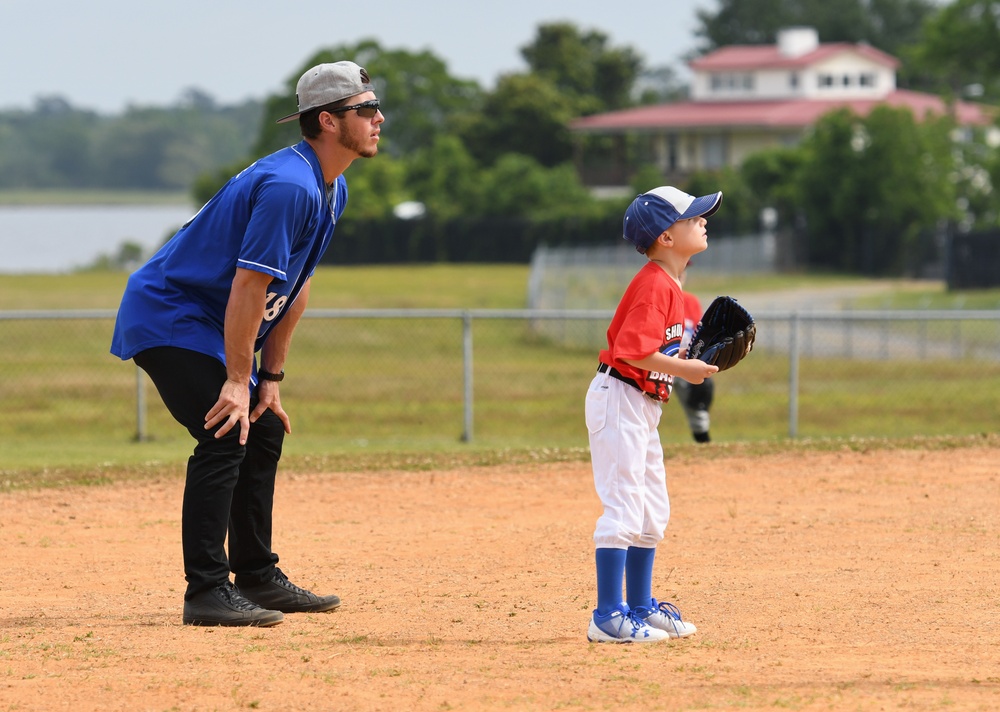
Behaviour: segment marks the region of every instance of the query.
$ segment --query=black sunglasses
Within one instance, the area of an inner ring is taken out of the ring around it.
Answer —
[[[380,104],[379,100],[370,100],[354,105],[346,106],[330,109],[330,113],[341,113],[353,110],[356,110],[359,116],[365,118],[374,118],[380,109]]]

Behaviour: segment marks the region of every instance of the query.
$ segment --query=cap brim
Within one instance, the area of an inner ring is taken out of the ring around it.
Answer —
[[[289,115],[276,120],[276,124],[281,124],[286,123],[298,118],[303,112],[299,111]]]
[[[677,218],[680,219],[688,219],[696,217],[708,217],[715,213],[721,205],[722,197],[722,191],[718,192],[696,198],[684,213]]]
[[[352,93],[345,96],[332,98],[321,104],[302,109],[294,113],[281,118],[275,122],[279,124],[289,122],[296,119],[303,114],[326,105],[368,92],[374,92],[375,90],[373,85],[369,83],[361,84],[361,91]]]
[[[303,114],[313,110],[320,107],[318,106],[312,106],[310,107],[304,108],[294,113],[288,115],[277,120],[276,123],[280,124],[289,122],[299,118]]]

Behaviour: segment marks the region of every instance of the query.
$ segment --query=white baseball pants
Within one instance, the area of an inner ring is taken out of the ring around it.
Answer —
[[[670,510],[662,448],[657,428],[662,412],[662,404],[646,396],[637,389],[603,373],[597,373],[592,381],[586,397],[586,423],[588,428],[595,487],[604,509],[594,531],[594,541],[597,548],[627,548],[631,546],[654,548],[663,537],[669,518]]]

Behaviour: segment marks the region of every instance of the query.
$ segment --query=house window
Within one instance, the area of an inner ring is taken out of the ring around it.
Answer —
[[[820,88],[825,88],[834,86],[834,79],[833,75],[824,73],[818,76],[818,83]]]
[[[859,78],[859,82],[860,86],[865,87],[874,87],[876,82],[874,73],[862,73]]]
[[[707,135],[702,137],[702,169],[718,169],[726,166],[727,163],[728,143],[726,135]]]
[[[710,87],[713,92],[724,92],[747,91],[753,90],[754,86],[754,78],[753,74],[720,73],[718,74],[712,74],[710,80]]]
[[[799,76],[797,72],[792,72],[789,76],[789,85],[790,89],[795,90],[799,89]]]
[[[842,85],[846,87],[851,85],[851,75],[845,74],[842,77]]]

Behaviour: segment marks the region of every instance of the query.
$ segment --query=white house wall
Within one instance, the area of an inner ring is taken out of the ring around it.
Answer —
[[[690,98],[694,101],[718,100],[719,96],[711,91],[711,75],[706,72],[695,72],[691,80],[690,89]]]
[[[801,78],[801,72],[791,71],[787,70],[762,70],[757,73],[758,81],[758,91],[755,99],[785,99],[798,98],[804,96]],[[799,87],[792,87],[791,77],[794,73],[799,76]]]
[[[896,89],[895,70],[848,50],[810,66],[775,69],[740,70],[712,72],[695,72],[691,85],[691,97],[693,101],[784,100],[798,98],[821,99],[882,98]],[[863,86],[859,80],[864,73],[875,77],[873,86]],[[821,75],[829,75],[836,80],[833,86],[820,86]],[[713,89],[713,76],[723,78],[722,87]],[[749,86],[741,78],[752,76]],[[798,80],[795,86],[791,80],[792,75],[797,75]],[[844,86],[843,79],[846,75],[850,82]]]
[[[846,52],[812,66],[803,73],[804,97],[812,99],[881,99],[896,89],[895,71],[853,53]],[[874,85],[869,87],[860,85],[860,78],[866,74],[874,76]],[[835,80],[833,86],[823,86],[821,80],[822,75],[828,75]],[[848,78],[849,83],[845,85],[843,81],[844,76]]]

